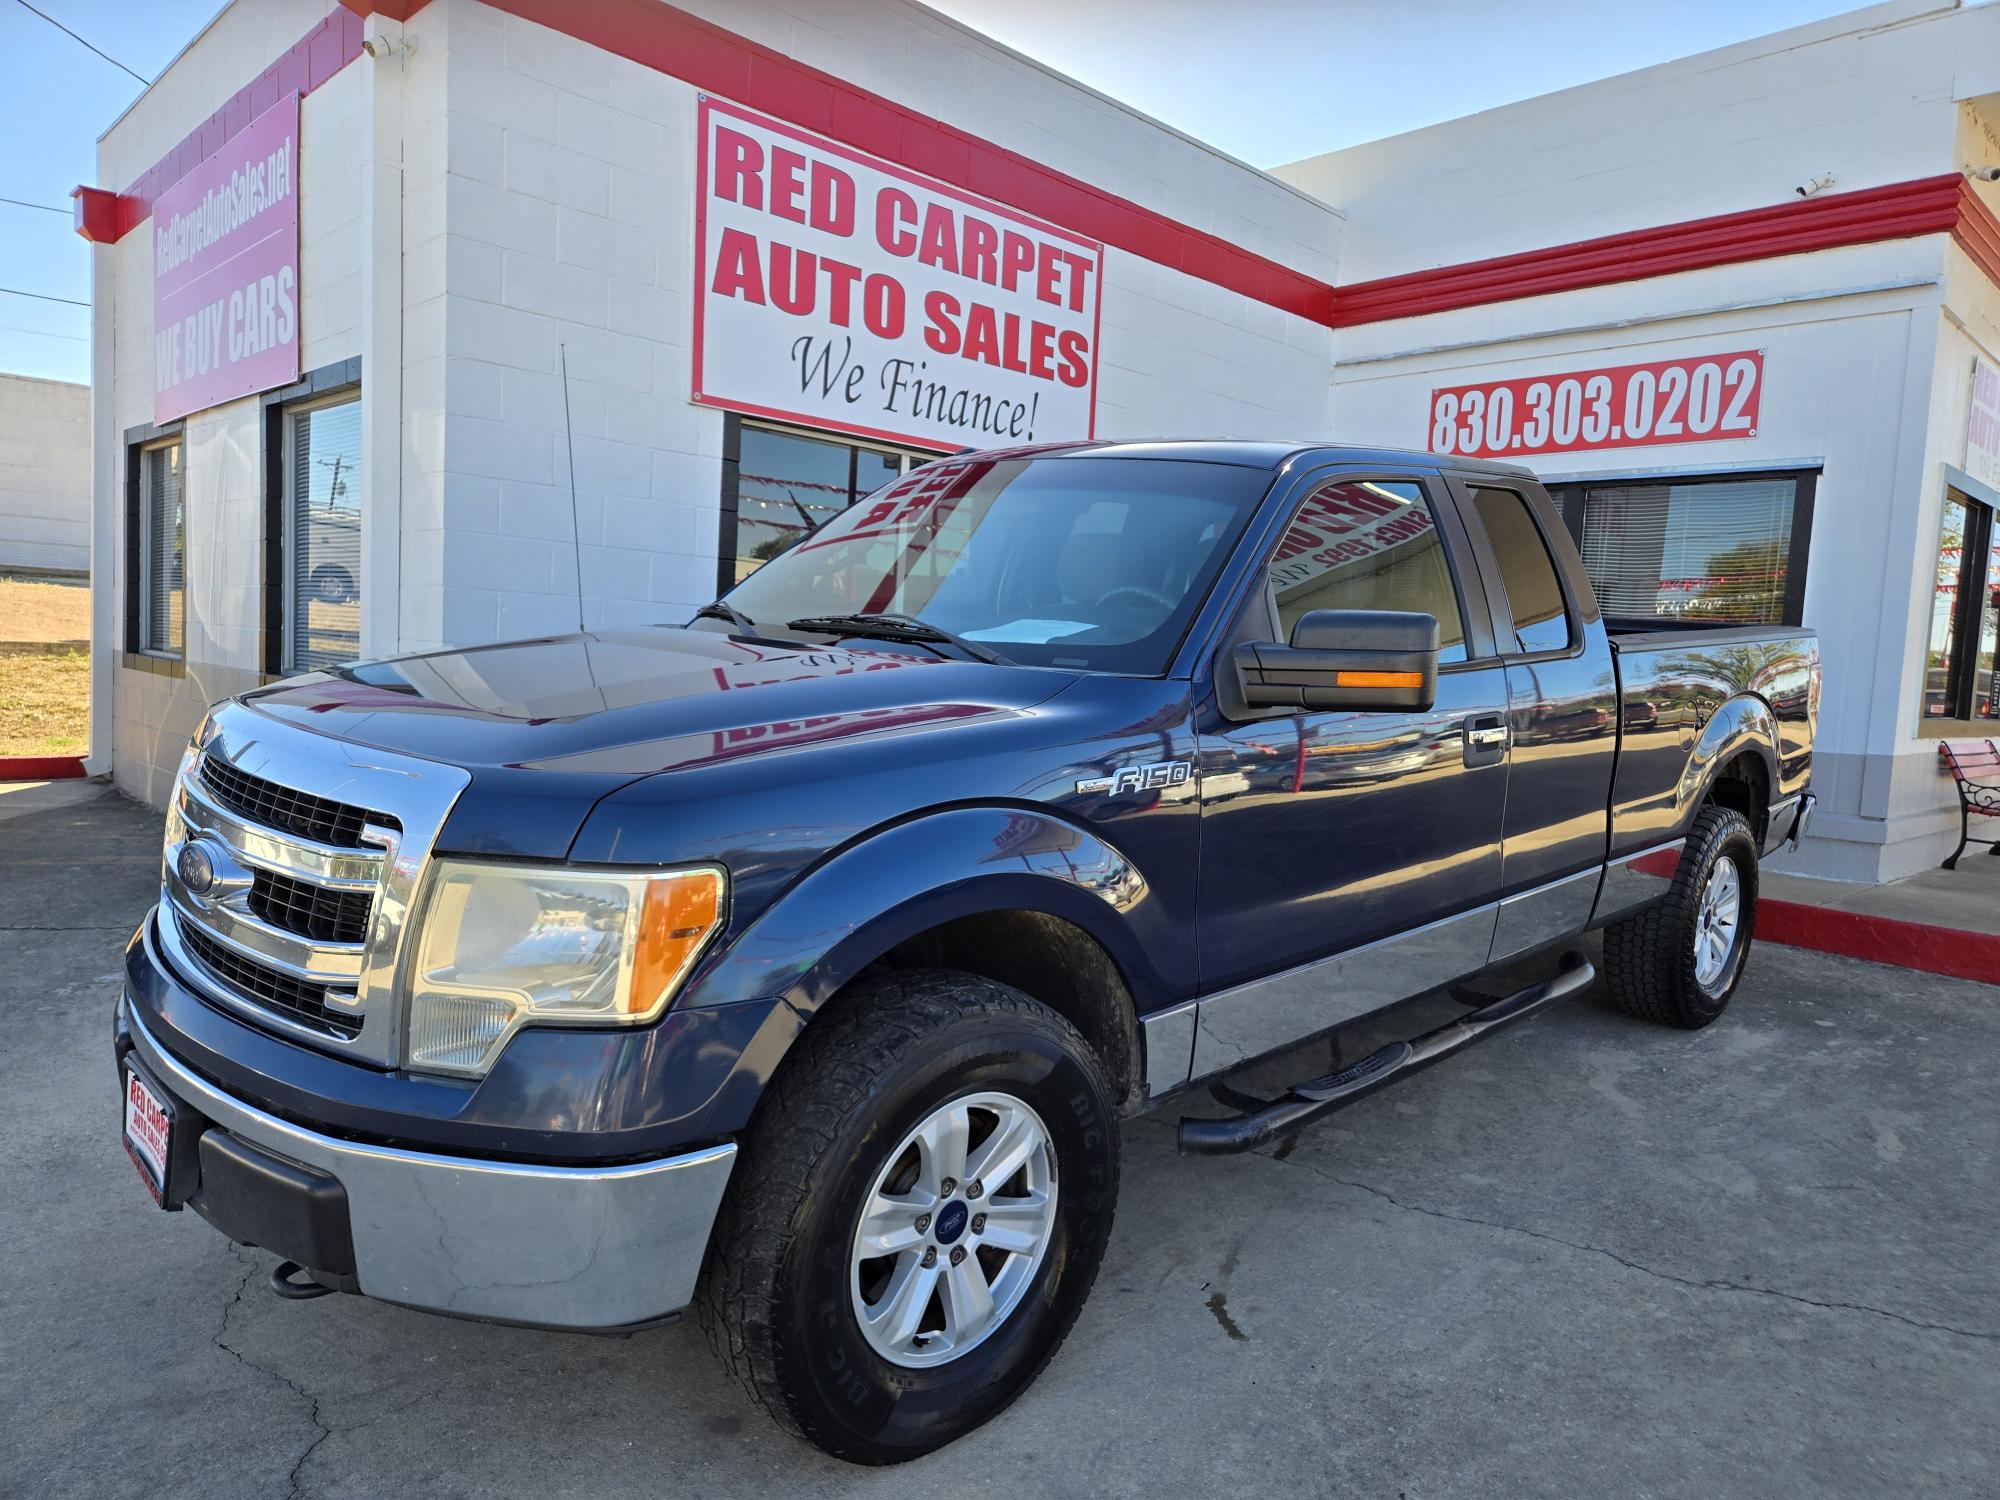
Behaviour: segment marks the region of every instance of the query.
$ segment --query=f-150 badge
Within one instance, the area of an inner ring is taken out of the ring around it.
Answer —
[[[1078,780],[1075,785],[1078,794],[1118,794],[1177,786],[1188,782],[1192,775],[1192,763],[1184,760],[1169,760],[1142,765],[1121,767],[1111,774]]]

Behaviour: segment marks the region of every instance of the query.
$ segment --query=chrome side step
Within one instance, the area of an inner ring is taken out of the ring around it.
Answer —
[[[1183,1118],[1178,1125],[1178,1146],[1183,1153],[1232,1154],[1247,1151],[1299,1129],[1378,1090],[1411,1075],[1488,1036],[1588,987],[1596,978],[1594,966],[1580,956],[1571,953],[1556,976],[1508,995],[1417,1037],[1389,1043],[1366,1058],[1338,1072],[1294,1086],[1285,1096],[1236,1116],[1219,1119]],[[1248,1097],[1230,1089],[1224,1098],[1232,1104],[1251,1103]]]

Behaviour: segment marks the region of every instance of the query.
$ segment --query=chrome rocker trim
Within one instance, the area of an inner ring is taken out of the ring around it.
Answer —
[[[733,1142],[650,1162],[606,1167],[557,1167],[451,1157],[344,1141],[283,1121],[214,1087],[173,1058],[149,1032],[129,998],[121,999],[135,1052],[162,1084],[208,1120],[256,1147],[335,1176],[345,1189],[360,1292],[409,1307],[466,1317],[581,1330],[612,1330],[650,1322],[680,1310],[691,1301],[715,1216],[732,1172],[737,1149]]]

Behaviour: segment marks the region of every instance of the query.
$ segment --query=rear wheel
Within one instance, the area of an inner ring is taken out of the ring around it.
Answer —
[[[1754,933],[1758,884],[1757,844],[1748,820],[1732,809],[1710,805],[1696,817],[1669,892],[1658,903],[1606,929],[1604,939],[1606,989],[1614,1003],[1636,1017],[1685,1029],[1705,1027],[1721,1015],[1739,984]]]
[[[1099,1266],[1116,1199],[1117,1131],[1114,1099],[1095,1055],[1069,1022],[1016,990],[969,974],[915,970],[868,981],[804,1034],[742,1141],[741,1160],[716,1227],[699,1309],[712,1346],[750,1393],[783,1425],[844,1460],[881,1465],[918,1457],[976,1427],[1010,1404],[1054,1353],[1080,1310]]]

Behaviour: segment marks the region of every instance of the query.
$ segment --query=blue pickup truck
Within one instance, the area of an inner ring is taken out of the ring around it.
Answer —
[[[1755,923],[1759,858],[1805,829],[1819,674],[1816,641],[1804,630],[1605,618],[1548,496],[1523,469],[1321,444],[1161,441],[969,452],[921,467],[827,523],[682,626],[590,633],[368,663],[280,682],[215,707],[187,749],[168,810],[161,898],[130,941],[114,1029],[126,1144],[152,1197],[282,1258],[271,1284],[288,1297],[348,1291],[450,1315],[568,1329],[631,1330],[696,1306],[718,1356],[780,1423],[846,1460],[891,1463],[936,1448],[998,1413],[1046,1364],[1079,1312],[1104,1254],[1118,1189],[1120,1120],[1209,1088],[1229,1113],[1182,1120],[1184,1150],[1238,1152],[1287,1134],[1593,981],[1573,941],[1600,928],[1606,994],[1639,1018],[1685,1028],[1715,1021],[1740,981]],[[1269,1098],[1221,1082],[1237,1067],[1454,984],[1463,1016]],[[1459,983],[1540,954],[1546,979],[1499,997]]]

